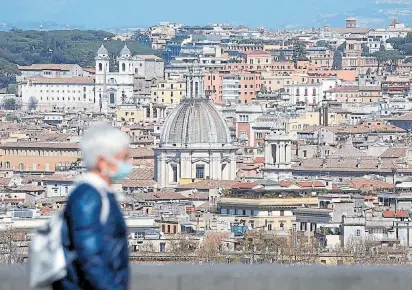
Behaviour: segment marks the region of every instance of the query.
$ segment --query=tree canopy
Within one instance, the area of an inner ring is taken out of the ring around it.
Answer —
[[[332,68],[334,70],[341,70],[342,68],[342,52],[340,50],[336,50],[334,54]]]
[[[296,63],[298,61],[305,61],[310,60],[306,57],[307,53],[307,52],[305,48],[302,44],[295,44],[293,48],[293,57],[292,57],[294,62]]]

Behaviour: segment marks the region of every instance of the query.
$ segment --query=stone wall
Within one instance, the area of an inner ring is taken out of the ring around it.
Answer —
[[[349,290],[384,290],[391,289],[402,290],[411,289],[412,281],[412,267],[382,267],[378,268],[360,267],[350,267],[340,266],[336,267],[316,266],[245,265],[136,265],[132,265],[132,273],[131,290],[256,290]],[[26,265],[18,265],[8,266],[3,264],[0,268],[0,290],[24,290],[28,289]]]

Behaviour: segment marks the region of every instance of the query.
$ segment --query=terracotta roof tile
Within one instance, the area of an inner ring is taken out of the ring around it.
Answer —
[[[237,183],[232,185],[232,189],[251,189],[255,187],[256,185],[256,183],[252,183],[240,182],[242,183]]]
[[[178,185],[177,188],[182,189],[204,189],[223,188],[232,188],[233,185],[239,182],[240,181],[230,180],[203,180],[192,183]]]
[[[75,143],[61,142],[12,142],[8,143],[0,144],[0,148],[3,149],[30,148],[38,148],[36,149],[43,148],[64,149],[79,149],[79,145]]]
[[[153,179],[154,175],[154,168],[136,168],[138,169],[134,169],[132,173],[130,174],[129,179],[132,180],[149,180]]]
[[[349,185],[355,188],[367,191],[377,190],[380,189],[391,189],[395,186],[392,184],[376,180],[364,179],[354,179],[349,182]]]
[[[388,218],[400,217],[403,218],[408,218],[409,216],[408,212],[403,210],[399,210],[395,212],[396,211],[390,210],[392,211],[384,211],[383,213],[383,217]]]
[[[60,78],[56,78],[36,77],[26,78],[26,82],[30,81],[31,83],[38,84],[86,84],[84,85],[90,84],[94,84],[94,78],[90,77],[80,77]]]
[[[315,182],[309,181],[299,181],[295,183],[297,184],[297,185],[301,187],[310,188],[315,187],[317,188],[321,187],[325,187],[325,186],[322,182],[318,181],[313,181]]]

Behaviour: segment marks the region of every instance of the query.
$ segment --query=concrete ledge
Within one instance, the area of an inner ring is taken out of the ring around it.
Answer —
[[[132,265],[131,290],[220,290],[284,290],[358,290],[384,290],[391,289],[402,290],[411,289],[412,281],[412,267],[350,267],[340,266],[336,267],[316,266],[291,266],[269,265],[139,265]],[[0,265],[0,290],[24,290],[28,289],[26,265]]]

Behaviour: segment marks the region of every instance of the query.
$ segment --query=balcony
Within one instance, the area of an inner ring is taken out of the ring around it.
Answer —
[[[271,264],[263,265],[178,265],[132,265],[130,290],[153,289],[186,290],[196,289],[201,290],[242,290],[257,289],[290,290],[300,289],[305,290],[352,289],[375,290],[398,289],[409,289],[412,282],[412,276],[408,267],[339,267],[311,266],[299,267],[275,265]],[[14,290],[29,289],[26,264],[9,266],[1,264],[0,271],[1,289]]]

